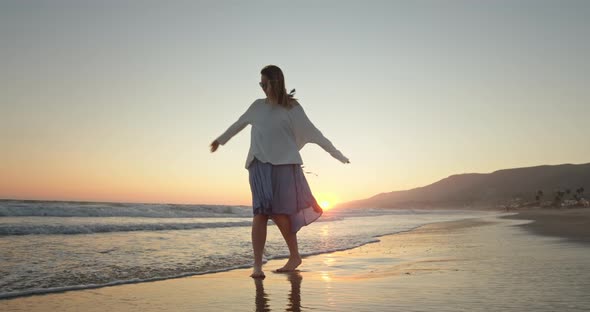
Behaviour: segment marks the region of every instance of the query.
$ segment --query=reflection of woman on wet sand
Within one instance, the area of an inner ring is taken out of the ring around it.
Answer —
[[[255,304],[257,312],[262,311],[271,311],[270,309],[268,295],[264,291],[263,283],[263,279],[254,279],[255,284],[256,288]]]
[[[265,277],[262,268],[262,258],[267,232],[267,222],[270,217],[278,227],[289,249],[289,259],[283,267],[276,270],[278,272],[292,272],[301,264],[302,260],[298,250],[297,233],[300,228],[313,222],[321,216],[322,210],[311,192],[301,166],[303,162],[299,150],[307,143],[316,143],[338,160],[345,164],[350,162],[310,121],[302,107],[292,95],[286,92],[284,77],[280,68],[271,64],[262,69],[260,85],[267,97],[255,100],[246,111],[221,135],[211,143],[211,152],[213,152],[249,124],[252,124],[250,149],[246,161],[246,167],[249,172],[249,180],[252,193],[253,218],[252,227],[252,242],[254,257],[252,278]]]
[[[302,277],[299,272],[288,272],[287,278],[291,284],[291,290],[288,296],[288,304],[285,310],[288,311],[301,311],[301,293],[300,293]],[[254,279],[256,287],[256,291],[255,304],[257,312],[262,311],[271,311],[270,307],[269,302],[268,294],[264,290],[263,279]]]
[[[291,290],[288,297],[289,301],[288,308],[287,306],[287,311],[301,311],[301,291],[300,293],[302,277],[298,272],[293,272],[288,274],[288,279],[291,284]]]

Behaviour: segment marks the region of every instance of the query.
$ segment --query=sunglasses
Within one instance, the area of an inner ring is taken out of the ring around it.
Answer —
[[[268,83],[259,82],[259,86],[263,88],[264,89],[266,89],[268,85]],[[268,80],[271,81],[278,81],[276,80]]]

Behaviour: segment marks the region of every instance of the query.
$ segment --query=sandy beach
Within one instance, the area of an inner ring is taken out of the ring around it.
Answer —
[[[534,222],[522,225],[525,228],[535,233],[543,235],[562,237],[572,241],[590,244],[590,209],[586,208],[553,209],[541,208],[530,208],[528,209],[520,209],[517,214],[508,216],[505,218],[524,220],[533,220]]]
[[[343,251],[306,257],[299,273],[274,274],[270,271],[283,265],[284,260],[271,260],[264,267],[267,277],[262,281],[249,278],[250,269],[239,269],[225,272],[158,281],[17,298],[0,301],[0,311],[266,311],[489,311],[586,311],[590,303],[590,250],[587,244],[580,244],[578,238],[585,242],[582,224],[576,232],[564,231],[568,239],[547,235],[538,235],[539,230],[548,235],[555,230],[555,222],[562,223],[562,228],[571,228],[566,222],[571,219],[580,220],[579,214],[588,215],[588,211],[566,212],[561,211],[541,212],[531,210],[509,218],[497,216],[429,224],[411,231],[381,237],[379,242]],[[538,225],[530,224],[533,219],[538,221]]]

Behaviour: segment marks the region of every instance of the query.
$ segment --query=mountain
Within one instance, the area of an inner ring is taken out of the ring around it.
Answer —
[[[550,200],[554,198],[556,191],[570,189],[573,194],[580,186],[590,191],[590,163],[582,164],[544,165],[540,166],[498,170],[491,173],[469,173],[452,175],[439,181],[429,185],[412,189],[378,194],[369,198],[342,203],[335,206],[335,208],[471,208],[491,208],[518,198],[524,201],[534,201],[537,190],[542,190],[544,194],[541,200]]]

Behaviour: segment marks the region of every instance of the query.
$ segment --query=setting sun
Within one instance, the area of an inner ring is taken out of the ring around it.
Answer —
[[[335,194],[331,193],[318,193],[315,197],[318,203],[323,210],[329,210],[333,208],[335,204],[339,202],[339,199]]]

